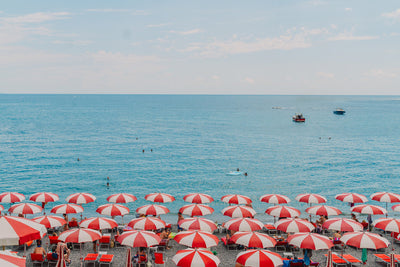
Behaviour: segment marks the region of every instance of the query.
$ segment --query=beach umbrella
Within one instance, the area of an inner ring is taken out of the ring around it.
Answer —
[[[266,250],[257,250],[251,249],[239,253],[236,258],[236,262],[244,266],[252,267],[269,266],[269,267],[282,266],[283,264],[283,260],[281,256],[277,253]]]
[[[117,227],[118,225],[116,221],[112,219],[106,218],[97,217],[93,217],[84,220],[79,223],[79,226],[85,228],[93,229],[97,230],[112,229]]]
[[[4,210],[4,208],[1,204],[0,207],[0,212]]]
[[[193,231],[182,231],[176,234],[174,238],[174,240],[178,243],[182,245],[185,245],[194,248],[207,248],[215,246],[217,246],[219,239],[214,235],[208,232],[195,230]]]
[[[171,202],[175,201],[175,199],[172,195],[164,193],[152,193],[145,196],[145,198],[146,200],[154,202],[163,203]]]
[[[327,260],[326,267],[333,267],[332,251],[330,250],[328,251]]]
[[[152,215],[156,216],[169,213],[169,209],[166,207],[165,206],[152,204],[153,205],[145,205],[140,207],[136,209],[136,213],[141,214],[148,215]]]
[[[66,262],[64,257],[64,253],[60,253],[60,257],[59,255],[56,265],[56,267],[66,267]]]
[[[282,219],[275,223],[275,228],[281,231],[288,233],[306,232],[310,232],[314,230],[315,228],[312,223],[306,220],[302,219],[289,218],[287,219]]]
[[[90,229],[80,228],[76,228],[78,229],[73,229],[62,232],[59,236],[58,239],[66,243],[79,243],[92,242],[100,239],[102,236],[100,232],[96,230]]]
[[[287,240],[287,242],[291,245],[301,248],[314,250],[327,249],[331,248],[333,245],[332,241],[327,237],[325,236],[313,233],[297,233],[290,235]]]
[[[327,201],[326,198],[318,194],[306,193],[305,194],[301,194],[297,195],[295,199],[300,202],[302,202],[312,204],[317,204],[324,203]]]
[[[33,214],[42,212],[43,209],[39,206],[35,204],[29,203],[19,203],[21,204],[16,204],[10,207],[8,210],[10,213],[21,214]]]
[[[378,192],[373,194],[369,197],[373,200],[381,202],[390,203],[400,202],[400,194],[385,192]]]
[[[296,217],[300,216],[301,212],[297,209],[289,206],[274,206],[269,208],[264,212],[272,216],[281,218]]]
[[[0,266],[5,267],[25,267],[26,265],[26,259],[22,257],[20,257],[15,254],[11,253],[7,251],[0,251]]]
[[[183,197],[183,200],[187,202],[199,204],[204,204],[213,202],[214,200],[210,195],[199,193],[190,193],[192,194],[188,194]]]
[[[126,261],[125,267],[133,267],[133,264],[131,256],[131,249],[129,248],[127,248]]]
[[[186,230],[197,230],[211,232],[211,233],[215,230],[217,229],[216,223],[212,221],[207,219],[201,218],[195,217],[197,218],[190,218],[184,219],[180,221],[178,223],[180,227]]]
[[[42,238],[47,232],[45,226],[28,219],[18,217],[10,216],[2,216],[0,219],[0,246],[9,246],[25,244],[26,242]]]
[[[392,210],[398,212],[400,212],[400,204],[395,204],[397,205],[392,206]]]
[[[385,231],[400,233],[400,219],[386,218],[381,218],[376,220],[372,223],[376,229],[377,228],[384,230]]]
[[[180,212],[183,214],[191,216],[202,216],[212,214],[214,211],[214,209],[206,205],[200,204],[188,204],[190,205],[186,205],[180,208],[179,212]]]
[[[342,232],[352,232],[361,231],[363,230],[363,226],[362,224],[351,219],[343,218],[333,218],[327,220],[323,223],[322,227],[327,229],[334,230]]]
[[[352,203],[364,203],[368,201],[367,197],[361,194],[355,193],[343,193],[335,196],[335,199],[339,200],[343,202]]]
[[[96,197],[93,195],[89,193],[76,193],[69,195],[66,199],[66,200],[68,203],[81,204],[85,204],[93,202],[96,200]]]
[[[62,205],[58,205],[52,208],[50,212],[52,213],[59,214],[67,214],[78,213],[82,213],[84,209],[83,208],[82,206],[74,204],[60,204]]]
[[[141,217],[143,218],[138,218],[131,220],[128,224],[128,226],[136,230],[156,230],[161,229],[166,227],[166,223],[162,220],[154,217]]]
[[[41,192],[33,194],[29,197],[29,200],[36,202],[46,203],[50,202],[54,202],[59,200],[59,196],[57,194],[48,192]]]
[[[384,208],[379,206],[374,205],[362,204],[363,205],[358,205],[351,208],[351,212],[354,212],[364,214],[377,215],[386,214],[387,212],[388,211]]]
[[[117,203],[126,203],[133,202],[137,200],[137,197],[131,194],[123,193],[117,193],[119,194],[114,194],[109,196],[107,199],[108,202]]]
[[[321,205],[317,205],[319,206],[313,206],[306,209],[305,211],[310,214],[316,215],[331,216],[338,215],[342,213],[339,209],[331,206]]]
[[[343,235],[340,239],[341,241],[347,245],[359,248],[374,249],[386,248],[389,244],[389,241],[385,238],[380,236],[380,235],[369,232],[350,232],[343,234]]]
[[[22,202],[24,199],[25,201],[25,196],[23,194],[15,192],[5,192],[0,194],[0,202],[3,203],[9,203]]]
[[[250,207],[244,206],[230,206],[225,208],[221,211],[223,215],[228,216],[233,218],[237,218],[254,217],[254,216],[256,213],[254,209]]]
[[[257,232],[237,232],[231,236],[231,241],[237,244],[238,244],[242,245],[246,247],[257,248],[262,248],[273,247],[276,245],[277,241],[273,238],[266,234],[261,233]]]
[[[102,215],[113,216],[123,216],[127,214],[129,214],[130,211],[129,208],[119,204],[106,204],[99,206],[96,210],[96,212]]]
[[[264,224],[260,221],[256,219],[248,218],[233,218],[224,224],[224,227],[229,230],[238,231],[254,231],[261,230],[264,226]]]
[[[230,204],[248,204],[252,203],[252,201],[249,197],[241,195],[235,194],[229,194],[231,195],[226,195],[222,197],[221,196],[221,201]]]
[[[176,255],[172,257],[172,261],[177,265],[175,266],[184,267],[215,267],[219,265],[220,261],[212,252],[208,250],[195,248],[196,249],[189,248],[187,249],[177,251]]]
[[[261,196],[260,199],[261,202],[265,202],[271,204],[286,204],[290,202],[291,201],[290,198],[284,195],[276,194],[268,194]]]
[[[119,236],[117,241],[122,245],[124,245],[132,247],[149,247],[154,246],[159,244],[161,240],[161,238],[153,232],[149,231],[139,230],[134,230],[130,231],[127,231],[122,234]]]
[[[390,267],[395,267],[397,262],[394,252],[390,253]]]
[[[31,220],[34,221],[43,225],[47,228],[51,228],[60,227],[66,224],[68,222],[63,219],[63,218],[56,216],[42,216],[34,218]]]

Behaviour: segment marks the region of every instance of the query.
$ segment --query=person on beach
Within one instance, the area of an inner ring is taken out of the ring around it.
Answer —
[[[42,254],[44,258],[48,255],[47,254],[45,250],[42,246],[42,244],[41,240],[37,240],[37,247],[34,249],[33,254]]]
[[[184,218],[181,212],[178,212],[178,217],[177,224],[178,232],[182,231],[184,229],[179,226],[179,222],[182,220],[184,220]]]
[[[64,213],[63,216],[64,220],[67,222],[64,226],[64,231],[68,230],[69,228],[68,224],[69,222],[67,214]]]
[[[57,245],[56,251],[58,255],[58,257],[62,253],[64,254],[64,258],[67,263],[70,264],[71,262],[71,260],[69,258],[70,254],[70,250],[64,242],[60,241]]]
[[[355,214],[353,213],[352,212],[351,216],[354,221],[359,222],[358,219],[357,219]]]
[[[340,240],[341,236],[340,232],[338,231],[336,231],[333,235],[333,240],[336,241]]]

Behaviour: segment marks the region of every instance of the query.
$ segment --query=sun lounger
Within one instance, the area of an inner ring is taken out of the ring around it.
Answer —
[[[225,246],[228,250],[237,250],[237,245],[235,243],[230,241],[225,238],[227,237],[221,237],[221,240]]]
[[[268,234],[272,235],[276,235],[278,232],[278,231],[275,227],[274,225],[270,224],[266,224],[264,225],[264,229]]]
[[[388,255],[384,254],[372,254],[376,257],[375,260],[378,263],[384,263],[387,265],[385,266],[390,266],[390,257]]]
[[[99,267],[104,266],[111,266],[111,265],[113,261],[114,255],[110,254],[102,254],[100,259],[99,260]]]
[[[347,265],[347,261],[346,261],[340,257],[336,254],[332,253],[332,261],[334,266],[344,266],[346,267]],[[323,256],[327,257],[328,255],[326,254]]]
[[[344,255],[339,255],[350,264],[350,266],[362,265],[363,264],[362,261],[353,256],[349,254],[342,254]]]
[[[85,267],[89,265],[89,264],[93,264],[94,267],[95,265],[95,264],[99,255],[100,254],[89,253],[89,255],[88,253],[84,259],[84,265]]]

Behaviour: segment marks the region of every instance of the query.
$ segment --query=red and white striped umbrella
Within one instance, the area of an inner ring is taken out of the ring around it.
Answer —
[[[109,196],[107,199],[108,202],[117,203],[126,203],[133,202],[137,200],[137,197],[131,194],[123,193],[117,193],[119,194],[114,194]]]
[[[146,200],[154,202],[163,203],[171,202],[175,201],[175,199],[172,195],[164,193],[152,193],[145,196],[145,198]]]
[[[256,219],[248,218],[233,218],[224,224],[224,227],[229,230],[238,231],[248,231],[248,232],[260,230],[264,227],[264,224],[260,221]]]
[[[119,204],[106,204],[99,206],[96,210],[96,212],[102,215],[113,216],[123,216],[127,214],[129,214],[130,211],[129,208]]]
[[[335,196],[335,199],[339,200],[343,202],[354,203],[364,203],[368,201],[367,197],[361,194],[355,193],[343,193]]]
[[[345,233],[340,239],[341,241],[347,245],[359,248],[376,249],[384,248],[388,247],[389,243],[389,241],[385,238],[380,236],[380,235],[368,232],[348,232],[350,233]]]
[[[119,225],[118,224],[115,220],[107,218],[96,217],[92,217],[84,220],[79,223],[80,227],[92,229],[96,230],[111,229],[115,228]]]
[[[8,210],[9,212],[17,214],[33,214],[42,212],[43,208],[35,204],[29,203],[19,203],[21,204],[16,204],[11,206]]]
[[[128,267],[133,267],[133,264],[131,256],[131,249],[129,248],[127,248],[126,260],[126,264],[123,266]]]
[[[4,208],[1,204],[0,207],[0,212],[4,210]]]
[[[149,215],[154,215],[156,216],[169,213],[170,212],[168,208],[166,207],[165,206],[152,204],[153,205],[145,205],[140,207],[136,209],[136,213],[140,214]]]
[[[303,202],[311,204],[317,204],[324,203],[327,201],[326,198],[318,194],[306,193],[305,194],[301,194],[297,195],[295,199],[300,202]]]
[[[393,211],[400,212],[400,204],[395,204],[397,205],[393,205],[392,208]]]
[[[216,223],[212,221],[207,219],[196,217],[198,218],[190,218],[184,219],[179,221],[179,226],[184,229],[187,230],[197,230],[211,232],[211,233],[215,230],[217,229]]]
[[[300,216],[301,212],[297,209],[289,206],[274,206],[269,208],[264,212],[272,216],[276,217],[285,218],[292,217],[296,217]]]
[[[11,203],[20,202],[24,200],[25,200],[25,196],[23,194],[15,192],[5,192],[0,194],[0,202],[3,203]]]
[[[214,209],[206,205],[200,204],[188,204],[190,205],[186,205],[180,208],[179,212],[180,212],[183,214],[191,216],[202,216],[212,214],[214,211]]]
[[[0,246],[10,246],[23,244],[27,242],[32,240],[41,239],[47,231],[44,225],[40,224],[28,219],[18,217],[10,216],[2,216],[0,219]]]
[[[254,217],[254,216],[256,213],[254,209],[250,207],[244,206],[230,206],[225,208],[221,211],[223,215],[228,216],[233,218],[237,218]]]
[[[252,201],[249,197],[241,195],[235,194],[229,194],[231,195],[226,195],[222,197],[221,196],[221,201],[226,203],[233,204],[248,204],[252,203]]]
[[[66,262],[64,257],[64,253],[60,253],[60,256],[59,256],[56,264],[55,267],[66,267]]]
[[[327,237],[325,236],[313,233],[295,233],[297,234],[290,235],[287,240],[289,244],[300,248],[316,250],[324,249],[328,249],[332,247],[333,245],[332,241]]]
[[[20,257],[7,251],[0,251],[0,266],[7,267],[25,267],[26,265],[26,259],[22,257]]]
[[[302,219],[296,219],[291,218],[287,219],[282,219],[275,223],[275,228],[281,231],[283,231],[289,233],[306,232],[310,232],[314,230],[316,228],[309,221]]]
[[[376,229],[377,228],[384,230],[385,231],[400,233],[400,219],[386,218],[381,218],[376,220],[372,223]]]
[[[70,195],[66,198],[66,200],[67,202],[77,204],[85,204],[93,202],[96,200],[96,197],[93,195],[89,193],[75,193]]]
[[[149,247],[154,246],[159,244],[161,240],[161,238],[153,232],[149,231],[135,230],[131,231],[127,231],[122,234],[119,236],[117,241],[122,245],[124,245],[132,247]]]
[[[219,265],[220,261],[211,251],[203,249],[197,249],[187,248],[189,249],[181,250],[177,251],[176,255],[172,257],[172,261],[177,265],[175,266],[184,267],[215,267]]]
[[[65,214],[78,213],[82,213],[84,209],[83,208],[82,206],[74,204],[62,204],[56,206],[51,209],[51,213],[60,214]]]
[[[185,245],[194,248],[208,248],[210,247],[217,246],[219,239],[214,235],[208,232],[194,230],[196,231],[182,231],[177,234],[174,238],[175,241],[182,245]]]
[[[78,228],[76,229],[68,230],[61,233],[58,238],[60,240],[67,243],[79,243],[92,242],[100,239],[102,236],[100,232],[96,230],[90,229]]]
[[[257,232],[237,232],[231,236],[231,241],[236,243],[247,247],[260,248],[274,247],[276,245],[277,241],[273,238],[266,234],[261,233]]]
[[[372,200],[378,201],[381,202],[391,203],[400,202],[400,194],[385,192],[379,192],[375,193],[370,196]]]
[[[326,267],[333,267],[332,251],[330,250],[328,251],[327,260]]]
[[[290,198],[284,195],[276,194],[268,194],[261,196],[260,199],[261,202],[265,202],[271,204],[286,204],[290,202],[291,201]]]
[[[32,220],[43,225],[47,228],[50,228],[59,227],[64,225],[68,222],[63,219],[63,218],[56,216],[42,216],[34,218]]]
[[[319,206],[313,206],[306,209],[305,211],[310,214],[316,215],[333,216],[338,215],[342,213],[339,209],[331,206],[321,205],[317,205]]]
[[[166,223],[162,220],[154,217],[141,217],[143,218],[138,218],[131,220],[128,224],[128,226],[136,230],[156,230],[161,229],[166,227]]]
[[[379,206],[374,205],[362,204],[363,205],[358,205],[351,208],[351,212],[355,212],[363,214],[368,214],[375,215],[386,214],[387,212],[388,211],[384,208]]]
[[[236,258],[236,262],[242,265],[243,266],[255,267],[266,266],[273,267],[278,266],[282,266],[283,264],[283,259],[278,253],[272,252],[268,250],[255,250],[251,249],[239,253]]]
[[[45,203],[58,201],[59,200],[59,196],[57,194],[48,192],[41,192],[33,194],[29,197],[29,200],[36,202],[40,202]]]
[[[360,223],[355,221],[355,220],[344,218],[333,218],[327,220],[323,223],[322,227],[327,229],[339,231],[344,232],[351,232],[362,231],[364,226]]]
[[[184,201],[192,203],[200,204],[204,204],[213,202],[214,200],[210,195],[199,193],[190,193],[192,194],[188,194],[183,197]]]

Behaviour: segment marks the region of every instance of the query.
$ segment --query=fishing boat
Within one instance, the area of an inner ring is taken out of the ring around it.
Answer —
[[[296,113],[298,114],[295,114],[292,118],[294,122],[305,122],[305,118],[304,117],[301,113]]]
[[[338,115],[344,115],[346,111],[340,108],[338,108],[332,112],[335,114]]]

